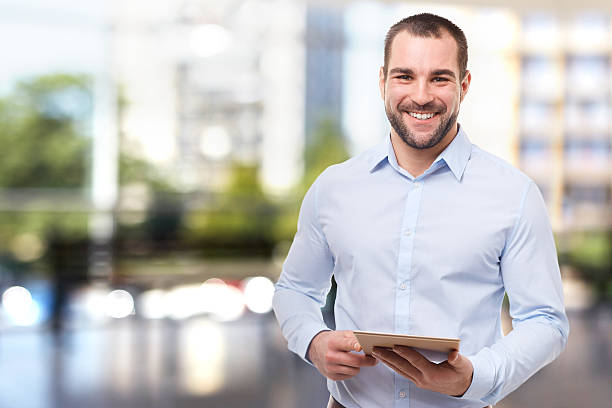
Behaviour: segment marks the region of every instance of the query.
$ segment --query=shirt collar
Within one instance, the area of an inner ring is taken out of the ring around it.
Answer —
[[[472,146],[463,128],[459,124],[459,129],[457,135],[440,155],[433,161],[431,169],[440,161],[444,161],[459,182],[464,172],[471,155]],[[375,146],[369,162],[369,167],[371,173],[386,159],[390,162],[396,160],[392,146],[390,136],[387,136],[384,141]],[[391,154],[394,157],[390,158]]]

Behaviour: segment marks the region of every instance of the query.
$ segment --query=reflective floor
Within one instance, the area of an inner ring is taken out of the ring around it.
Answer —
[[[291,407],[300,408],[324,406],[327,396],[322,378],[309,366],[288,352],[273,316],[248,314],[236,322],[218,323],[203,317],[181,321],[164,320],[151,321],[134,318],[115,321],[101,325],[73,327],[58,339],[46,330],[0,331],[0,408],[143,407],[224,407]],[[601,308],[596,311],[570,313],[572,331],[566,351],[561,357],[496,406],[503,408],[534,407],[608,407],[612,398],[612,308]]]

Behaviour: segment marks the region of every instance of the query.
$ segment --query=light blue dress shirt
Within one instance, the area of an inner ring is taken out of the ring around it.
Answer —
[[[458,134],[424,174],[415,178],[398,165],[390,139],[343,163],[331,166],[320,175],[305,195],[300,212],[297,231],[275,291],[274,310],[290,349],[305,359],[312,337],[326,328],[320,310],[324,303],[333,272],[338,285],[335,310],[336,330],[359,330],[457,338],[461,339],[460,352],[469,358],[474,367],[473,380],[467,392],[459,398],[421,389],[383,364],[362,368],[357,376],[343,381],[328,381],[328,390],[345,407],[480,407],[496,403],[560,354],[566,344],[569,327],[563,304],[562,287],[553,236],[542,197],[534,182],[514,167],[472,144],[461,127]],[[508,295],[514,331],[503,337],[500,312],[505,291]],[[446,356],[429,353],[426,357],[441,362]]]

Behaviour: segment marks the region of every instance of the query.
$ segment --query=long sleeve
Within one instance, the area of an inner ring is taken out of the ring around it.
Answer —
[[[280,325],[283,336],[287,339],[289,349],[308,361],[306,354],[311,340],[317,333],[328,329],[323,320],[320,308],[324,305],[325,298],[330,286],[330,281],[334,265],[333,258],[318,220],[317,209],[317,200],[320,177],[311,187],[305,196],[300,211],[297,232],[283,267],[281,275],[277,283],[273,300],[273,308]]]
[[[517,222],[503,251],[500,261],[500,267],[504,284],[510,303],[513,331],[490,347],[484,348],[470,358],[474,367],[473,383],[462,398],[479,400],[493,405],[515,389],[540,369],[555,359],[565,347],[569,331],[569,325],[564,309],[562,287],[554,241],[543,200],[539,191],[531,180],[525,190]]]

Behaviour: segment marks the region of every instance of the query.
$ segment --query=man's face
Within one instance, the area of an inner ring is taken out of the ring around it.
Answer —
[[[408,145],[417,149],[426,149],[437,145],[455,127],[460,105],[469,87],[471,76],[468,71],[462,81],[459,77],[459,70],[457,58],[457,44],[450,34],[444,32],[441,38],[417,37],[404,31],[397,34],[392,43],[387,75],[381,66],[379,82],[381,94],[384,101],[386,113],[394,132]]]

